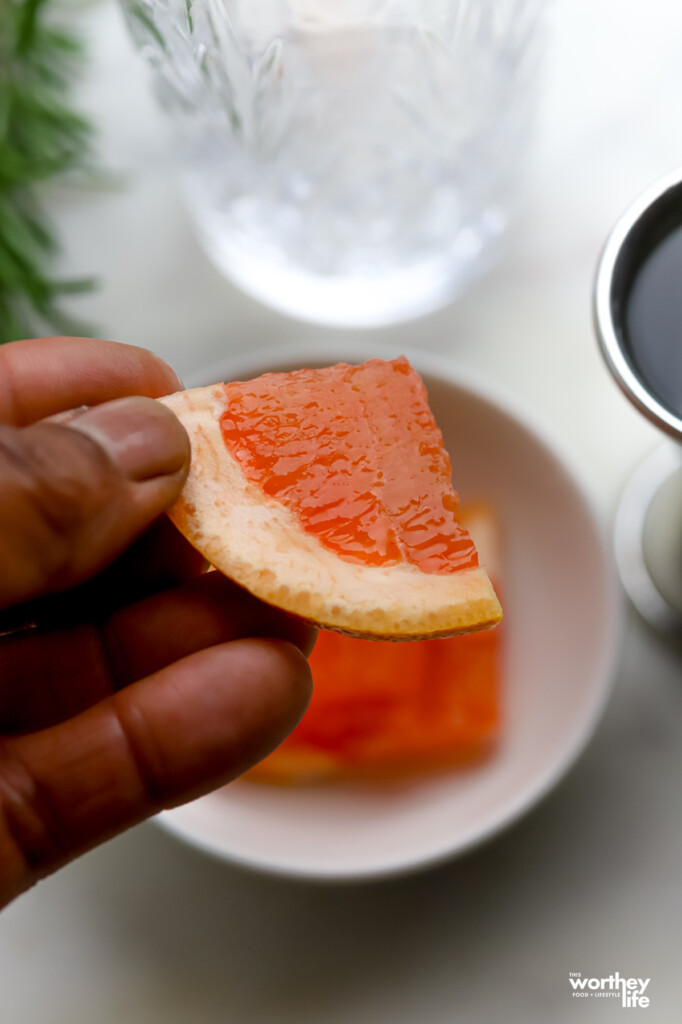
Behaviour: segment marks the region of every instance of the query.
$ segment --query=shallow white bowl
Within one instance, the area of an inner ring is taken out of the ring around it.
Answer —
[[[174,834],[217,856],[274,873],[317,879],[360,879],[404,872],[444,860],[481,842],[517,819],[553,787],[578,757],[595,727],[608,695],[617,640],[620,605],[609,552],[590,502],[564,459],[525,414],[450,361],[420,353],[347,345],[270,350],[208,368],[193,384],[225,379],[247,379],[264,371],[406,354],[426,383],[432,408],[452,458],[454,482],[462,500],[491,499],[499,513],[503,532],[502,598],[505,610],[504,725],[500,748],[483,764],[398,784],[345,783],[311,788],[283,789],[239,781],[195,802],[161,815],[158,820]]]

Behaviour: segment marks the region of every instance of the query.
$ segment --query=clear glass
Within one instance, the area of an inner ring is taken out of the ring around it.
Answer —
[[[134,40],[153,67],[156,93],[177,124],[187,200],[206,250],[225,275],[251,295],[284,312],[305,319],[336,325],[381,325],[412,318],[448,303],[487,263],[513,209],[538,93],[544,0],[121,0]]]

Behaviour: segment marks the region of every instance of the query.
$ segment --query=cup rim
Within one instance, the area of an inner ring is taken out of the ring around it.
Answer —
[[[680,191],[680,226],[682,226],[682,165],[659,179],[636,197],[619,217],[608,236],[598,262],[593,291],[593,312],[595,328],[602,355],[613,377],[625,395],[648,420],[678,441],[682,441],[682,419],[655,397],[639,376],[628,356],[622,335],[618,331],[614,318],[614,311],[619,305],[623,263],[637,234],[643,232],[669,204],[674,194]]]

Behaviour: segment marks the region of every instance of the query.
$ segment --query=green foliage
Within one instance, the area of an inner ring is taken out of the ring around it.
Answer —
[[[92,281],[55,281],[48,270],[58,244],[39,198],[40,186],[58,176],[83,166],[90,151],[91,131],[89,122],[69,108],[69,92],[82,58],[81,46],[71,34],[53,23],[50,17],[50,0],[0,0],[0,343],[53,330],[59,333],[80,333],[59,308],[60,296],[92,286]]]

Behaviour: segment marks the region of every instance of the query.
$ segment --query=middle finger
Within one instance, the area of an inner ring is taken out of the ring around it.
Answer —
[[[217,572],[209,572],[178,587],[152,595],[116,611],[101,625],[84,623],[52,631],[33,630],[0,639],[0,731],[10,734],[49,727],[95,704],[106,695],[203,648],[243,637],[272,637],[289,640],[307,654],[313,647],[315,632],[307,623],[263,604]]]

